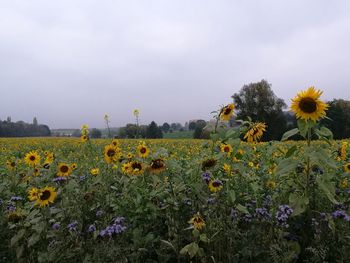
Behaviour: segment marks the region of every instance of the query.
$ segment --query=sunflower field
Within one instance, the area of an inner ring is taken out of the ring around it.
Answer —
[[[224,125],[234,113],[234,104],[221,107],[215,114],[216,124],[211,133],[211,140],[144,140],[90,139],[87,125],[82,127],[81,139],[46,138],[0,139],[0,262],[252,262],[350,262],[350,140],[334,141],[329,129],[319,126],[318,120],[326,116],[327,104],[320,101],[321,91],[310,88],[294,98],[292,108],[298,118],[298,127],[284,134],[281,142],[258,142],[268,128],[264,123],[245,121],[237,128],[229,128]],[[296,133],[305,139],[300,141],[288,141]]]

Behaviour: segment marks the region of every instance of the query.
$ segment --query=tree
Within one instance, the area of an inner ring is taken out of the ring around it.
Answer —
[[[102,133],[99,129],[93,128],[90,133],[90,137],[93,138],[101,138],[102,134]]]
[[[203,120],[199,120],[195,123],[196,125],[193,136],[193,138],[198,139],[200,139],[205,137],[207,136],[203,136],[203,130],[206,125],[206,122]]]
[[[34,117],[33,120],[33,124],[34,126],[38,126],[38,122],[36,117]]]
[[[166,133],[170,130],[170,125],[166,122],[164,123],[163,123],[162,127],[162,131]]]
[[[321,120],[321,123],[331,130],[335,139],[342,139],[349,138],[350,136],[350,101],[345,100],[341,99],[335,99],[329,102],[328,101],[329,107],[327,111],[327,116],[329,119],[326,118]]]
[[[193,122],[190,122],[189,126],[189,130],[195,130],[196,128],[196,122],[192,121]]]
[[[163,136],[161,128],[159,128],[157,124],[153,121],[152,121],[150,125],[148,127],[146,131],[146,138],[162,138]]]
[[[283,99],[278,98],[271,89],[271,85],[265,80],[261,81],[256,83],[252,83],[248,85],[244,85],[237,95],[237,92],[232,96],[237,110],[237,118],[245,120],[249,117],[254,121],[259,121],[267,124],[268,128],[262,139],[265,140],[280,140],[281,136],[286,130],[286,121],[282,110],[287,107]]]

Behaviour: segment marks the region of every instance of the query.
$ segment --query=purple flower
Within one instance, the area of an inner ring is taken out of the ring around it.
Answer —
[[[333,212],[332,215],[332,216],[335,220],[336,218],[345,219],[347,215],[345,211],[343,210],[337,210]]]
[[[96,213],[97,218],[98,217],[100,217],[104,214],[103,210],[98,210]]]
[[[60,176],[62,177],[57,177],[52,180],[53,182],[58,183],[63,182],[67,180],[67,177],[64,177]]]
[[[208,184],[211,179],[211,173],[206,171],[207,172],[205,172],[201,175],[203,180]]]
[[[74,221],[70,223],[70,225],[69,223],[67,227],[69,231],[77,231],[77,227],[78,223],[77,221]]]
[[[111,237],[115,234],[119,234],[124,232],[127,228],[124,224],[125,218],[123,217],[117,217],[113,219],[113,224],[108,226],[104,229],[99,232],[99,236],[102,237],[108,236]]]
[[[15,205],[11,204],[8,204],[6,208],[7,213],[8,212],[12,212],[16,210],[16,209]]]
[[[12,196],[10,200],[11,201],[19,201],[23,200],[23,198],[19,196]]]
[[[271,215],[267,209],[265,208],[256,208],[255,211],[255,215],[258,219],[265,220],[270,220],[272,216]]]
[[[117,217],[113,219],[113,222],[116,224],[123,224],[125,220],[125,218],[123,217]]]
[[[97,231],[96,230],[96,226],[93,224],[91,224],[88,228],[87,232],[90,233]]]
[[[84,181],[87,177],[87,175],[84,175],[79,177],[80,182]]]
[[[57,222],[53,224],[52,227],[53,230],[58,230],[60,228],[60,224],[61,223]]]
[[[287,221],[289,217],[293,212],[293,210],[290,206],[286,205],[280,205],[276,214],[277,224],[282,227],[284,228],[288,228],[289,226],[287,223]]]

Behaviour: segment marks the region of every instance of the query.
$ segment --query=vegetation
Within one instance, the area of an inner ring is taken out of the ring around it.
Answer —
[[[0,119],[0,137],[30,137],[49,136],[51,135],[51,131],[47,125],[39,125],[37,119],[35,118],[33,119],[33,123],[31,124],[26,123],[22,121],[14,122],[12,122],[10,117],[8,117],[7,120],[1,121]]]

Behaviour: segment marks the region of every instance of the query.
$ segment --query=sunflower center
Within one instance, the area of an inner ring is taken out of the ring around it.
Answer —
[[[10,165],[11,167],[15,167],[16,165],[16,163],[15,162],[11,162]]]
[[[147,149],[146,151],[146,148],[142,147],[144,148],[141,148],[140,152],[143,154],[146,153]]]
[[[44,201],[49,199],[51,194],[50,191],[46,190],[44,191],[43,191],[40,197],[40,200]]]
[[[212,185],[215,187],[220,187],[221,186],[221,182],[217,181],[213,181]]]
[[[132,167],[134,170],[139,169],[137,170],[142,170],[142,165],[139,163],[134,163],[133,162]]]
[[[158,169],[163,167],[164,165],[163,161],[159,159],[160,160],[156,160],[152,162],[151,167],[154,169]]]
[[[33,155],[31,156],[30,157],[29,159],[32,161],[35,161],[36,157]]]
[[[347,167],[350,171],[350,164],[347,164]]]
[[[64,165],[62,167],[61,165],[60,171],[63,173],[67,173],[69,169],[68,166]]]
[[[109,157],[113,157],[115,155],[115,151],[113,149],[109,149],[107,152],[107,156]]]
[[[225,146],[224,150],[225,152],[229,152],[230,150],[231,149],[227,146]]]
[[[306,98],[301,99],[299,103],[299,107],[303,112],[308,113],[312,113],[316,111],[317,109],[317,104],[315,100],[311,98],[308,97]]]
[[[224,113],[223,114],[225,115],[229,115],[231,113],[232,109],[230,108],[225,108]]]

